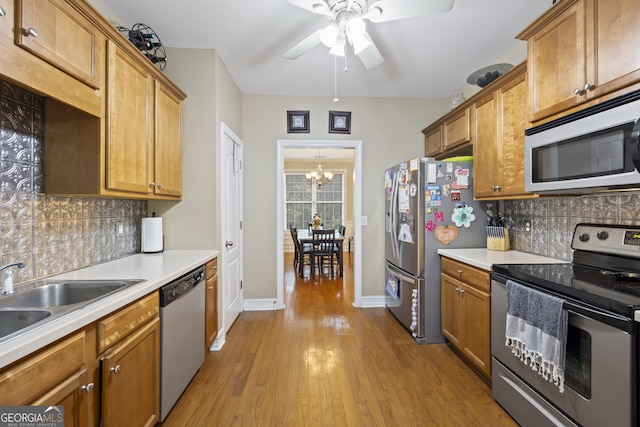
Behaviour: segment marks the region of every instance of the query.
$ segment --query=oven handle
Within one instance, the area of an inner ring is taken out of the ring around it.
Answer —
[[[628,333],[631,334],[635,332],[635,322],[630,318],[612,313],[590,308],[589,306],[579,305],[565,299],[564,308],[568,311],[606,324]]]
[[[627,333],[632,334],[636,333],[637,328],[636,323],[632,318],[596,308],[590,306],[583,303],[577,304],[567,298],[567,297],[552,291],[538,287],[527,282],[526,285],[541,292],[554,295],[560,298],[564,299],[564,307],[566,310],[582,316],[596,320],[611,326]],[[491,275],[492,279],[506,286],[506,280],[510,279],[509,277],[497,272],[493,271]],[[525,284],[524,282],[516,278],[510,278],[519,283]]]

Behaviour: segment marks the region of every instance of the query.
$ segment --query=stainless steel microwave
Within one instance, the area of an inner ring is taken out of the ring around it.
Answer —
[[[620,189],[640,189],[640,174],[638,170],[640,166],[640,90],[597,105],[525,131],[525,191],[543,194],[579,194],[597,191]]]

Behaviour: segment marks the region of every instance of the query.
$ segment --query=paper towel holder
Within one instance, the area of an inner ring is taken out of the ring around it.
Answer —
[[[156,213],[154,211],[151,218],[142,218],[141,237],[141,253],[160,253],[164,251],[164,239],[162,223],[162,217],[156,217]]]

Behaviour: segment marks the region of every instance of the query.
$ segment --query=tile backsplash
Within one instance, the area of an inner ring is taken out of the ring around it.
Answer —
[[[146,201],[81,197],[56,196],[45,194],[43,170],[44,132],[44,100],[39,96],[0,79],[0,265],[23,260],[28,265],[16,272],[16,282],[39,278],[119,258],[140,251],[141,218],[146,216]],[[125,233],[121,236],[116,236],[116,228],[121,222]]]
[[[617,192],[569,197],[558,197],[511,201],[505,201],[504,206],[504,212],[510,234],[511,248],[521,251],[566,260],[572,260],[571,240],[576,223],[584,222],[611,224],[640,225],[640,192]]]

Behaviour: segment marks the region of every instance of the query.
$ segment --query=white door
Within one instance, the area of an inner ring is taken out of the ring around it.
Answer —
[[[221,191],[222,190],[221,204],[222,243],[221,247],[222,257],[222,289],[223,327],[225,335],[243,308],[243,232],[242,228],[243,218],[243,160],[243,142],[222,122],[222,157],[221,161],[222,173]]]

